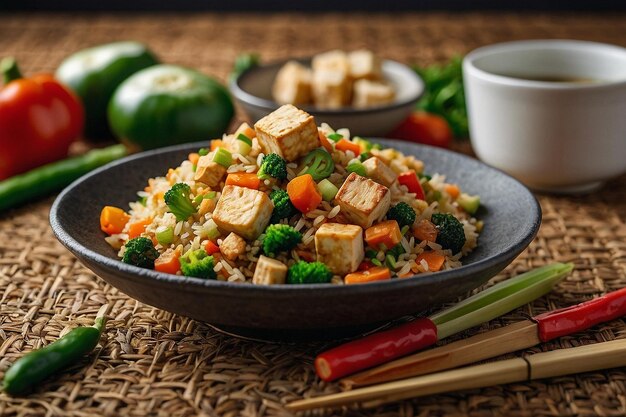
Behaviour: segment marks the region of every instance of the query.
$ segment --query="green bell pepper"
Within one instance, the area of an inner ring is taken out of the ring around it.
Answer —
[[[57,79],[72,88],[81,99],[85,109],[85,136],[90,139],[100,139],[112,137],[107,120],[107,105],[116,88],[128,77],[140,70],[158,63],[157,59],[147,47],[139,43],[130,41],[106,44],[82,50],[66,58],[57,70],[55,75]]]
[[[120,140],[136,145],[145,150],[176,144],[221,137],[229,125],[234,113],[234,107],[228,91],[217,81],[197,71],[173,65],[158,65],[140,71],[128,78],[115,92],[109,104],[108,111],[109,122],[113,131]]]

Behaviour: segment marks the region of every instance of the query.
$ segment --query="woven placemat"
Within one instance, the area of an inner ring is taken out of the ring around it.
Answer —
[[[96,277],[55,240],[47,222],[51,198],[0,215],[0,375],[24,352],[52,342],[78,324],[89,324],[103,303],[111,306],[110,320],[100,348],[75,367],[41,386],[40,390],[25,398],[12,398],[0,392],[0,416],[242,416],[287,415],[283,403],[304,397],[339,391],[336,385],[319,382],[312,369],[312,359],[324,344],[280,344],[249,342],[217,333],[207,325],[138,303]],[[195,67],[225,79],[238,52],[259,51],[266,60],[294,55],[306,55],[336,47],[347,49],[367,47],[389,58],[421,64],[439,62],[487,43],[524,38],[572,38],[602,41],[626,45],[626,15],[430,14],[369,15],[365,14],[275,15],[232,14],[146,15],[0,15],[0,55],[16,55],[25,72],[53,71],[64,56],[83,47],[119,39],[136,39],[148,43],[166,61]],[[574,262],[576,270],[548,296],[469,333],[475,333],[517,321],[526,316],[575,303],[626,285],[626,176],[609,183],[598,193],[581,197],[538,196],[545,216],[538,236],[528,249],[491,283],[553,261]],[[434,396],[396,403],[374,410],[343,409],[332,414],[350,416],[562,416],[579,415],[626,416],[626,370],[613,370]],[[535,350],[556,349],[626,337],[626,325],[620,319],[541,346]]]

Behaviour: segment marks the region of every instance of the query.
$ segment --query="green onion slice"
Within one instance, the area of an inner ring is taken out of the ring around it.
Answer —
[[[342,139],[343,139],[343,135],[337,133],[333,133],[329,135],[328,134],[327,138],[332,140],[336,142],[337,142]]]
[[[327,179],[324,179],[318,183],[318,187],[324,200],[329,202],[333,200],[338,192],[338,188]]]
[[[202,148],[198,150],[198,154],[201,156],[205,156],[209,153],[209,149],[205,148]]]
[[[160,226],[156,231],[155,235],[157,240],[159,244],[164,245],[168,245],[172,243],[174,239],[174,231],[172,227]]]
[[[241,133],[237,136],[237,140],[239,140],[245,143],[249,146],[252,146],[252,140],[242,133]]]
[[[351,163],[345,169],[349,172],[353,172],[361,176],[366,176],[367,172],[365,166],[361,163],[356,161]]]
[[[232,155],[230,152],[223,148],[218,148],[215,153],[212,161],[227,168],[232,164]]]

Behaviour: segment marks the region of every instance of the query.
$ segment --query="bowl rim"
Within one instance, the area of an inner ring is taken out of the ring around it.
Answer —
[[[410,98],[400,101],[395,101],[391,104],[379,106],[363,108],[345,107],[337,109],[321,109],[311,105],[298,107],[305,111],[319,116],[358,115],[365,115],[398,109],[411,105],[419,100],[423,95],[425,91],[425,83],[419,75],[407,65],[400,62],[388,59],[382,59],[383,65],[391,65],[413,77],[417,83],[417,90]],[[281,106],[278,102],[251,94],[242,87],[241,82],[247,78],[254,77],[256,72],[262,70],[275,70],[276,73],[285,63],[292,61],[296,61],[302,64],[306,64],[311,62],[312,56],[305,57],[295,57],[258,65],[248,68],[236,77],[232,78],[229,83],[229,87],[234,97],[249,106],[268,111],[273,111]]]
[[[52,205],[49,214],[50,225],[56,237],[62,244],[79,258],[98,264],[101,268],[110,272],[124,275],[125,279],[139,280],[152,279],[155,283],[178,284],[181,291],[201,288],[205,290],[238,289],[240,297],[255,297],[259,295],[278,297],[288,297],[303,290],[330,293],[334,295],[360,294],[389,289],[400,290],[418,285],[428,285],[433,283],[481,272],[506,260],[512,251],[518,254],[528,247],[539,231],[542,215],[541,207],[534,194],[525,186],[513,177],[474,158],[455,152],[425,145],[411,144],[418,147],[426,147],[435,153],[450,154],[461,159],[466,163],[483,165],[489,169],[495,171],[521,186],[526,192],[531,201],[530,226],[525,232],[521,240],[512,243],[507,249],[472,263],[453,269],[420,275],[418,279],[413,276],[408,278],[374,282],[358,285],[308,284],[293,285],[289,284],[261,285],[212,280],[168,274],[123,263],[121,260],[107,257],[79,243],[64,227],[59,217],[61,206],[66,196],[82,183],[95,177],[112,168],[163,153],[186,151],[206,145],[206,141],[178,145],[142,152],[119,159],[96,169],[84,175],[70,184],[57,196]],[[407,144],[407,142],[393,139],[375,138],[393,146],[397,143]]]
[[[557,82],[530,80],[492,73],[477,66],[476,61],[483,58],[504,53],[512,53],[525,51],[560,50],[601,52],[605,54],[626,56],[626,48],[617,45],[592,41],[568,39],[535,39],[533,40],[522,40],[503,42],[483,46],[469,52],[463,59],[462,63],[464,76],[471,76],[492,84],[521,88],[566,91],[609,89],[626,86],[626,78],[619,80],[603,80],[592,83]]]

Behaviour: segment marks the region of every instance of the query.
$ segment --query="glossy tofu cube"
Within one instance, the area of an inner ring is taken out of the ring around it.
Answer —
[[[231,233],[224,239],[219,247],[221,254],[227,259],[233,261],[239,256],[245,253],[246,245],[245,240],[235,233]]]
[[[365,229],[371,226],[376,219],[381,218],[388,210],[390,206],[390,192],[388,188],[370,179],[360,176],[355,173],[351,173],[347,178],[339,190],[335,198],[335,203],[341,206],[341,213],[348,218],[351,222],[360,226]]]
[[[352,78],[357,80],[362,79],[377,80],[382,78],[382,67],[380,58],[370,51],[366,50],[358,50],[349,53],[348,57],[350,65],[350,73]]]
[[[317,260],[326,264],[333,274],[343,276],[349,273],[356,271],[364,256],[363,230],[360,226],[334,223],[326,223],[321,226],[315,234],[315,244],[317,256]]]
[[[214,152],[210,152],[209,154],[200,157],[197,164],[194,180],[201,182],[211,187],[214,187],[218,185],[226,173],[227,168],[215,162],[213,162]]]
[[[352,103],[354,107],[361,108],[386,105],[394,101],[395,97],[395,91],[392,86],[387,83],[362,79],[354,83],[353,99]]]
[[[284,284],[285,282],[288,269],[286,265],[279,261],[265,256],[261,255],[257,263],[253,278],[253,284],[264,285]]]
[[[267,226],[273,209],[273,204],[267,195],[263,192],[243,187],[231,185],[225,185],[215,209],[212,218],[222,232],[233,232],[249,240],[255,240]]]
[[[301,64],[295,61],[289,61],[280,69],[276,76],[272,90],[272,94],[275,100],[280,104],[290,104],[299,105],[311,103],[311,80],[312,78],[311,71]]]
[[[372,179],[382,185],[389,187],[397,180],[397,176],[393,170],[388,166],[380,159],[374,156],[363,162],[363,164],[367,173],[367,177]]]
[[[312,150],[320,146],[318,131],[314,118],[307,113],[289,104],[283,106],[261,119],[255,124],[255,128],[260,145],[265,154],[275,153],[283,157],[288,161],[293,161],[305,155]]]

